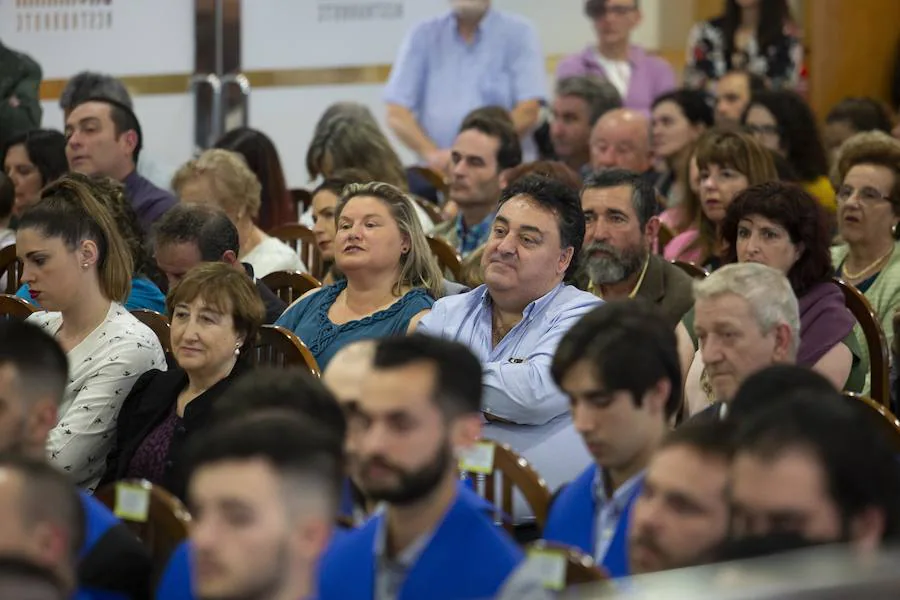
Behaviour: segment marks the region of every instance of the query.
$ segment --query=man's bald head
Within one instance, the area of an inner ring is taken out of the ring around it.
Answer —
[[[359,397],[362,381],[371,368],[376,348],[376,342],[372,340],[363,340],[346,346],[336,353],[328,365],[323,375],[323,382],[336,398],[341,405],[355,402]]]
[[[647,171],[651,167],[650,122],[646,115],[636,110],[622,108],[609,111],[598,120],[591,133],[590,144],[591,166],[595,171],[613,168],[621,168],[640,173]]]

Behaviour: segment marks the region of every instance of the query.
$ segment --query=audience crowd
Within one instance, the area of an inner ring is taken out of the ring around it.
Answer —
[[[693,26],[684,74],[631,41],[642,16],[639,0],[585,0],[583,9],[597,36],[584,50],[560,61],[549,89],[535,26],[482,0],[450,0],[450,11],[414,26],[403,42],[384,91],[388,127],[420,160],[407,168],[367,107],[351,102],[336,103],[320,118],[305,158],[313,189],[288,191],[277,148],[265,133],[242,126],[170,173],[143,151],[143,130],[126,87],[112,76],[85,71],[71,78],[59,98],[66,131],[40,129],[40,111],[0,112],[0,159],[0,259],[5,260],[0,308],[0,596],[14,598],[282,600],[551,598],[569,582],[548,556],[591,571],[585,581],[628,577],[839,543],[853,556],[878,554],[900,541],[900,430],[896,370],[900,347],[900,140],[893,138],[891,113],[871,97],[844,98],[819,123],[806,101],[803,45],[786,0],[725,0],[721,17]]]

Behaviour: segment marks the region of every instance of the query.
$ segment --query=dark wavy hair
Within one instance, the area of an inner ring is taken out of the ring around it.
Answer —
[[[749,187],[737,195],[727,210],[722,226],[722,236],[727,245],[724,258],[727,263],[737,262],[737,233],[739,222],[750,215],[758,215],[778,224],[786,230],[793,244],[802,244],[803,249],[798,259],[787,275],[796,296],[800,298],[815,285],[832,280],[833,269],[829,247],[831,242],[829,220],[818,203],[811,195],[795,184],[773,181]]]
[[[792,16],[787,0],[760,0],[759,5],[760,20],[756,32],[756,37],[761,53],[765,55],[768,48],[776,45],[785,35],[784,30],[786,25],[792,21]],[[724,42],[724,55],[728,71],[732,68],[731,59],[735,50],[735,39],[737,31],[741,25],[741,8],[736,0],[727,0],[724,14],[722,18],[722,27]]]
[[[822,143],[815,117],[807,103],[795,92],[788,90],[765,90],[754,94],[741,122],[746,123],[748,111],[756,104],[768,110],[774,117],[778,127],[781,147],[797,174],[805,181],[813,181],[828,174],[828,163],[826,151]]]

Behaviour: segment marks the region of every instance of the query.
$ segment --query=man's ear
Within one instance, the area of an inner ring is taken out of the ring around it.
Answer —
[[[775,344],[773,360],[777,363],[783,363],[790,362],[791,354],[790,350],[794,342],[792,338],[792,332],[789,326],[785,323],[781,323],[775,327]]]
[[[221,262],[225,263],[231,266],[236,266],[238,263],[238,258],[236,254],[233,250],[226,250],[223,254],[221,258]]]
[[[483,423],[483,416],[480,413],[476,414],[459,416],[455,419],[451,428],[451,441],[455,450],[470,448],[482,437]]]
[[[644,234],[645,238],[649,240],[653,240],[657,239],[662,224],[658,216],[652,216],[644,227]]]
[[[565,274],[574,257],[574,248],[570,246],[561,252],[559,261],[558,266],[558,274]]]

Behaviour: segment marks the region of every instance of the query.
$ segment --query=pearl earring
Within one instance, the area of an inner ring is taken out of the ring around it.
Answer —
[[[89,265],[88,263],[83,263],[83,265],[82,265],[84,269],[86,269],[90,266]]]
[[[235,357],[239,357],[241,344],[240,342],[239,342],[235,344],[235,348],[234,353]]]

